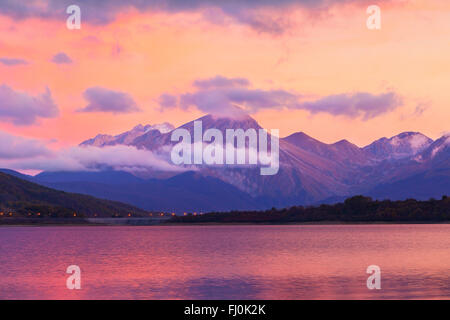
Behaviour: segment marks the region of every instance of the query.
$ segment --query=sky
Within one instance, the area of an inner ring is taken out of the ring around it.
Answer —
[[[253,117],[266,129],[280,129],[281,137],[301,131],[328,144],[345,139],[362,147],[381,137],[390,137],[404,131],[419,131],[435,140],[449,130],[450,102],[448,83],[450,72],[449,20],[450,2],[445,0],[399,0],[395,1],[317,0],[233,0],[224,2],[197,0],[102,1],[33,0],[29,1],[0,1],[0,159],[27,158],[38,154],[71,147],[100,133],[117,134],[126,131],[139,124],[155,124],[167,122],[177,126],[208,113],[231,115],[237,106]],[[81,29],[69,30],[66,25],[66,9],[72,3],[81,8]],[[368,6],[374,4],[381,8],[381,30],[369,30],[366,25]],[[21,147],[27,150],[10,152]]]

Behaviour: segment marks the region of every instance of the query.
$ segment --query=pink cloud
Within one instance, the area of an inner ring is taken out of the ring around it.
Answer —
[[[59,111],[58,107],[53,100],[50,90],[47,88],[45,92],[37,96],[33,96],[25,92],[14,91],[12,88],[6,85],[0,85],[0,120],[12,121],[16,125],[30,125],[35,123],[38,118],[54,118],[59,115]]]

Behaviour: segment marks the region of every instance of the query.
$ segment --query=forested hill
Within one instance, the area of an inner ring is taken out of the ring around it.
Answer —
[[[268,223],[272,224],[295,223],[322,222],[419,222],[423,223],[444,222],[450,222],[450,197],[444,196],[440,200],[432,199],[425,201],[419,201],[412,199],[401,201],[392,201],[388,200],[380,201],[375,201],[368,197],[360,196],[355,196],[346,200],[342,203],[331,205],[322,205],[314,207],[308,207],[298,206],[282,209],[275,209],[264,211],[245,211],[223,212],[210,213],[202,215],[191,215],[172,218],[171,222],[176,223]]]
[[[146,211],[123,203],[107,200],[98,199],[91,196],[84,195],[59,191],[52,189],[0,172],[0,214],[7,214],[12,213],[18,216],[36,215],[60,217],[76,216],[83,217],[91,217],[96,216],[101,217],[124,216],[141,216],[148,213]]]

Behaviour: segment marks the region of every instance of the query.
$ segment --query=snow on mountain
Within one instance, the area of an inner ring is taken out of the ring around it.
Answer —
[[[167,133],[175,129],[175,128],[172,124],[165,122],[161,124],[159,124],[153,125],[146,129],[146,133],[147,132],[151,130],[158,130],[161,134]]]
[[[444,136],[435,141],[424,150],[412,158],[412,161],[400,160],[396,163],[394,175],[390,175],[386,174],[386,170],[380,170],[380,175],[386,175],[385,181],[374,187],[368,194],[369,195],[381,199],[389,198],[394,200],[412,198],[420,200],[426,200],[433,197],[440,198],[441,196],[450,194],[450,136]]]
[[[174,129],[173,125],[169,123],[165,122],[166,123],[151,125],[144,125],[140,124],[136,126],[131,130],[120,134],[115,136],[102,134],[98,135],[95,138],[84,141],[79,145],[84,146],[90,145],[91,146],[101,147],[109,145],[115,145],[120,144],[127,145],[131,145],[135,139],[147,133],[152,132],[156,135],[167,133]]]
[[[88,145],[97,147],[101,147],[105,145],[110,142],[114,141],[115,139],[115,137],[114,136],[102,134],[98,134],[97,136],[91,139],[85,141],[80,144],[82,146],[88,146]]]
[[[249,116],[241,117],[238,119],[232,119],[224,117],[220,117],[211,115],[207,115],[200,118],[182,125],[178,128],[187,129],[193,138],[194,126],[194,121],[201,121],[202,123],[203,133],[208,129],[217,129],[221,131],[224,137],[226,129],[241,129],[246,130],[252,128],[257,130],[261,128],[255,120]],[[139,148],[145,148],[154,151],[174,144],[171,140],[171,133],[169,132],[160,135],[156,135],[151,131],[140,136],[133,141],[132,145],[133,145]]]
[[[447,160],[447,163],[450,159],[450,135],[445,135],[435,141],[419,154],[413,159],[418,162],[433,161]]]
[[[418,132],[405,132],[390,138],[382,138],[363,148],[367,152],[373,156],[376,160],[386,160],[399,159],[411,157],[419,153],[424,150],[432,144],[433,140]]]
[[[437,143],[432,145],[431,152],[431,158],[434,158],[444,151],[444,150],[448,148],[450,144],[450,137],[444,137],[441,141],[437,141]]]

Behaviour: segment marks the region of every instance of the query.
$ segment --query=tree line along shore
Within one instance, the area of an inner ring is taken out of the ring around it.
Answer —
[[[399,201],[383,200],[381,201],[360,195],[349,198],[343,202],[335,204],[324,204],[317,206],[297,206],[281,209],[274,208],[264,211],[248,211],[214,212],[196,216],[192,215],[173,217],[169,223],[185,223],[189,224],[202,223],[250,223],[273,224],[306,223],[319,223],[323,222],[338,223],[374,223],[378,222],[405,223],[411,222],[426,223],[441,223],[450,221],[450,198],[444,195],[440,200],[432,199],[425,201],[421,201],[410,199]]]

